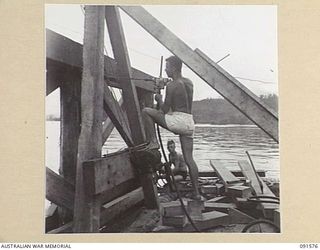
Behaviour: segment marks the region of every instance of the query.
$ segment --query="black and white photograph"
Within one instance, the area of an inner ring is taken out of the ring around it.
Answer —
[[[278,234],[282,232],[280,197],[280,173],[278,92],[278,5],[135,5],[45,4],[44,10],[45,34],[45,162],[44,233],[49,234],[98,233],[211,233]]]

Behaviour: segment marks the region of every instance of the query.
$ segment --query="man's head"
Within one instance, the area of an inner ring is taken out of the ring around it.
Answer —
[[[175,152],[175,142],[172,140],[168,140],[167,145],[168,151],[171,153]]]
[[[181,73],[182,66],[182,62],[178,57],[174,56],[170,56],[170,57],[166,59],[166,67],[165,69],[167,76],[172,78],[174,73]]]

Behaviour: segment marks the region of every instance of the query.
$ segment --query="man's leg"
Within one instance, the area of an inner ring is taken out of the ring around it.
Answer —
[[[180,135],[180,140],[182,152],[186,163],[189,169],[190,178],[194,189],[194,198],[199,199],[200,201],[201,197],[199,192],[198,175],[198,168],[193,158],[193,138]]]
[[[149,148],[159,148],[159,145],[156,137],[155,124],[156,123],[165,128],[167,128],[167,126],[165,122],[165,117],[164,113],[158,110],[151,108],[146,107],[142,111],[142,115],[145,127],[146,135],[147,140],[150,142]]]

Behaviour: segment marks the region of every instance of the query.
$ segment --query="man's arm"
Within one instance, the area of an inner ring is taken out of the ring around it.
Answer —
[[[170,84],[168,84],[166,88],[166,93],[165,100],[163,103],[161,96],[157,94],[155,98],[159,105],[161,110],[166,114],[167,113],[168,113],[171,107],[172,101],[173,92],[173,88],[172,83]]]

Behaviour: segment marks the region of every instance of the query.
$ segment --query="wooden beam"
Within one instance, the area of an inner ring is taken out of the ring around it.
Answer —
[[[142,188],[138,188],[129,193],[126,194],[104,205],[103,205],[101,213],[100,224],[101,225],[105,225],[109,222],[113,220],[132,207],[140,203],[143,199],[143,195]],[[48,232],[48,234],[70,233],[72,232],[73,221],[61,227]]]
[[[140,187],[141,186],[140,182],[138,178],[134,178],[123,182],[101,193],[101,203],[104,204],[113,200],[130,192]]]
[[[246,214],[235,208],[230,208],[228,213],[229,215],[230,220],[230,224],[247,224],[255,220],[256,219]]]
[[[129,121],[130,128],[132,133],[132,138],[135,145],[142,144],[145,140],[145,135],[143,127],[139,103],[137,96],[137,91],[131,80],[132,76],[131,71],[131,67],[122,26],[119,11],[116,7],[112,6],[106,6],[105,9],[106,9],[105,16],[108,29],[113,52],[115,59],[117,63],[117,74],[119,78],[119,82],[122,88],[122,94],[124,99],[124,103]]]
[[[131,179],[135,178],[135,172],[130,160],[130,156],[129,152],[123,152],[95,160],[91,160],[84,162],[83,167],[84,174],[86,177],[85,182],[87,189],[88,194],[93,195],[99,194],[107,190],[109,190],[115,186],[120,184]]]
[[[81,115],[80,111],[81,93],[81,81],[80,77],[76,78],[72,78],[60,87],[60,108],[61,112],[60,133],[60,164],[59,171],[62,176],[69,182],[75,185],[76,168],[77,162],[78,142],[80,131]]]
[[[256,175],[252,166],[249,162],[245,160],[242,160],[237,162],[242,171],[245,177],[250,181],[250,185],[257,195],[270,196],[275,197],[275,195],[273,193],[262,179]],[[261,184],[264,190],[261,190],[260,186],[260,182]]]
[[[105,225],[132,207],[142,202],[144,198],[143,192],[141,187],[116,199],[104,205],[103,205],[101,213],[101,225]]]
[[[218,177],[217,173],[214,171],[203,171],[199,172],[199,177]],[[244,177],[244,176],[241,170],[231,170],[231,173],[236,177]],[[265,177],[266,171],[264,170],[257,170],[258,175],[261,177]]]
[[[245,176],[250,182],[250,186],[257,196],[266,196],[275,197],[274,193],[272,192],[266,184],[260,177],[256,175],[252,166],[249,162],[245,160],[242,160],[238,162],[238,164],[242,171]],[[274,210],[279,208],[279,204],[265,203],[261,203],[260,202],[258,208],[262,209],[264,213],[264,215],[268,218],[273,218],[273,212]],[[262,186],[263,187],[261,191],[260,182]]]
[[[108,86],[106,84],[104,87],[104,109],[108,116],[109,117],[123,139],[128,146],[128,147],[132,147],[134,145],[133,142],[127,118],[119,104],[112,94]]]
[[[227,209],[230,208],[234,208],[237,206],[233,203],[229,203],[215,202],[206,202],[204,203],[205,209],[212,209],[210,210],[215,209],[223,208]]]
[[[49,234],[57,234],[68,233],[72,233],[73,223],[74,222],[70,222],[58,228],[52,230],[46,233]]]
[[[251,189],[250,187],[241,185],[235,185],[233,186],[229,186],[226,190],[226,194],[229,196],[233,197],[248,198],[252,196]]]
[[[210,60],[202,53],[198,50],[195,52],[187,45],[144,9],[143,7],[137,6],[121,6],[121,9],[125,12],[150,34],[175,55],[179,57],[184,63],[200,77],[238,109],[271,137],[278,142],[278,118],[276,114],[265,105],[251,92],[238,81],[225,71],[218,65]]]
[[[74,218],[73,231],[78,233],[83,232],[98,232],[100,225],[100,201],[98,196],[90,196],[86,194],[84,182],[83,167],[83,162],[92,159],[101,157],[103,105],[104,77],[104,56],[103,52],[104,48],[104,7],[92,5],[87,5],[85,12],[84,38],[83,57],[83,70],[81,90],[81,131],[79,139],[76,184],[76,189],[74,211]]]
[[[68,209],[73,214],[74,205],[74,197],[75,193],[74,190],[74,186],[69,183],[62,177],[54,172],[50,169],[46,167],[46,198],[50,201],[62,207]],[[117,185],[113,186],[109,189],[108,189],[101,193],[101,204],[107,203],[136,189],[140,186],[140,181],[136,178],[132,178]],[[50,212],[47,216],[51,216]]]
[[[242,182],[229,171],[226,167],[222,165],[220,161],[216,160],[210,160],[210,164],[212,168],[216,171],[217,174],[224,184],[226,189],[227,189],[227,187],[237,184],[238,185]]]
[[[218,226],[227,225],[229,224],[229,218],[228,214],[216,211],[213,211],[209,212],[203,213],[203,218],[201,219],[194,219],[194,223],[199,230],[204,230]],[[189,221],[185,227],[184,226],[182,232],[192,232],[196,230],[192,226]]]
[[[131,80],[132,76],[130,62],[127,50],[124,33],[123,32],[120,16],[118,8],[114,6],[106,6],[105,16],[114,55],[118,65],[117,70],[119,78],[119,82],[122,87],[122,93],[124,100],[124,105],[128,116],[131,134],[134,145],[138,145],[144,143],[146,139],[142,121],[140,107],[135,86]],[[157,190],[153,178],[152,173],[146,173],[141,176],[141,181],[143,188],[147,208],[157,208],[159,205]]]
[[[50,94],[54,90],[64,83],[65,74],[69,72],[75,75],[81,75],[83,64],[82,56],[83,46],[80,44],[70,39],[48,29],[46,29],[46,54],[47,80],[46,95]],[[135,86],[152,92],[156,92],[155,83],[151,81],[153,77],[141,71],[131,67],[132,73],[132,78],[137,79],[148,79],[148,81],[138,80],[134,80],[133,82]],[[104,56],[104,75],[105,79],[111,79],[108,83],[109,86],[120,88],[119,84],[117,82],[117,74],[116,76],[117,68],[116,61],[108,56]]]
[[[59,206],[67,209],[71,211],[73,211],[74,205],[74,186],[66,181],[65,179],[57,174],[47,167],[46,168],[46,199],[47,199],[52,202]]]
[[[57,205],[52,203],[49,207],[46,212],[45,223],[45,231],[47,232],[56,228],[59,227],[59,222],[58,207]]]
[[[102,136],[102,146],[104,145],[107,139],[108,139],[114,128],[114,125],[109,117],[104,121],[102,131],[103,129]],[[122,96],[118,103],[120,106],[122,111],[124,111],[123,99]],[[123,114],[126,116],[126,115],[124,112]],[[127,117],[126,118],[127,120]]]
[[[46,62],[46,96],[47,96],[61,86],[63,82],[64,82],[66,78],[67,72],[65,67],[61,67],[61,64],[54,61],[51,61],[47,59]]]

